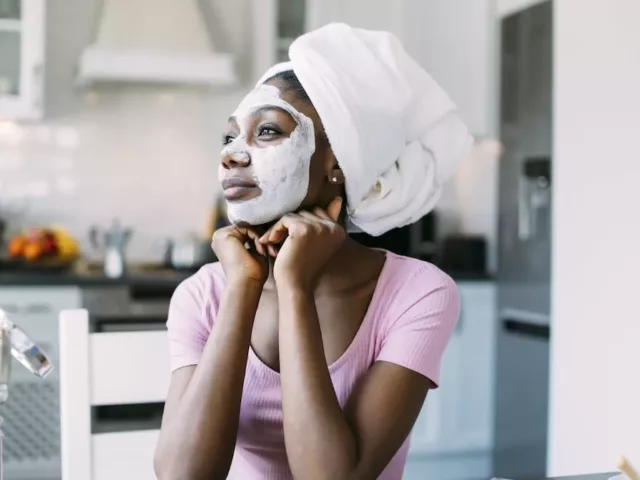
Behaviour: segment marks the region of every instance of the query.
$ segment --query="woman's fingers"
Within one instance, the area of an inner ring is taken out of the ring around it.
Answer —
[[[329,221],[333,222],[333,220],[325,210],[319,207],[315,207],[313,211],[314,215],[323,220]]]
[[[255,239],[254,242],[256,251],[262,256],[267,256],[264,245],[261,244],[258,240],[259,239]]]
[[[300,216],[296,214],[288,214],[284,216],[275,224],[264,234],[260,237],[259,241],[263,244],[278,244],[283,242],[288,234],[288,229],[291,224],[295,218],[300,218]]]
[[[343,204],[343,199],[340,197],[336,197],[328,206],[326,211],[333,222],[338,222],[342,208]]]
[[[261,255],[266,257],[267,255],[264,246],[258,242],[260,237],[256,231],[252,229],[248,228],[247,227],[246,232],[247,236],[251,239],[255,246],[257,253]]]
[[[299,215],[304,218],[313,222],[323,221],[323,218],[316,214],[314,209],[314,212],[303,211],[299,212]]]

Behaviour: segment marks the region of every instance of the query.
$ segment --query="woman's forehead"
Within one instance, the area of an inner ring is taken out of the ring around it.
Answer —
[[[299,98],[295,91],[287,87],[286,83],[282,80],[278,78],[267,80],[264,85],[272,86],[277,88],[281,99],[289,104],[299,112],[305,115],[313,121],[316,132],[319,132],[323,131],[322,123],[317,112],[312,104],[307,100]]]
[[[234,124],[249,117],[255,117],[255,115],[265,111],[278,109],[294,117],[299,113],[311,119],[314,125],[315,132],[321,132],[323,129],[319,116],[311,103],[298,97],[294,90],[290,89],[282,80],[276,78],[268,81],[249,92],[240,103],[229,119],[230,123]],[[293,112],[289,111],[291,108]]]

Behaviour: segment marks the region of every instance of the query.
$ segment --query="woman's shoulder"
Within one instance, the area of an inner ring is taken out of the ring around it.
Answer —
[[[419,373],[428,378],[435,384],[439,385],[440,359],[456,325],[460,311],[460,304],[458,290],[452,278],[434,265],[420,260],[389,254],[387,258],[387,279],[383,295],[386,303],[380,316],[378,335],[379,352],[376,359],[397,364]]]
[[[226,280],[221,264],[217,262],[204,265],[196,272],[182,281],[175,290],[172,299],[172,303],[177,302],[183,303],[187,302],[202,308],[212,301],[216,301],[220,296]]]
[[[435,265],[425,261],[391,253],[387,253],[387,259],[383,273],[383,283],[380,294],[380,300],[383,310],[387,313],[386,317],[390,322],[410,312],[416,313],[423,309],[431,311],[435,308],[458,309],[459,299],[458,289],[452,278]]]
[[[457,286],[451,277],[433,264],[419,259],[399,255],[391,252],[387,252],[387,257],[385,268],[390,283],[395,286],[409,287],[408,292],[419,295],[427,293],[430,291],[443,289],[448,290],[457,290]]]

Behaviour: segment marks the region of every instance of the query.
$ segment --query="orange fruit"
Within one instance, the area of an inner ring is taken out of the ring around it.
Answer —
[[[43,252],[41,245],[35,242],[30,242],[25,246],[23,254],[24,258],[28,260],[34,260],[38,258]]]
[[[11,257],[18,257],[23,255],[27,242],[25,237],[22,235],[18,235],[12,238],[8,246],[8,252]]]

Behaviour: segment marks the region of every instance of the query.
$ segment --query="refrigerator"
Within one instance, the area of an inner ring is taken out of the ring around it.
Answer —
[[[546,1],[503,18],[501,26],[501,80],[500,135],[504,148],[499,167],[497,305],[496,379],[494,433],[493,472],[496,477],[515,479],[542,478],[546,472],[549,368],[550,308],[551,212],[553,179],[551,175],[552,129],[552,1]]]

